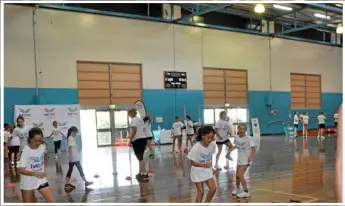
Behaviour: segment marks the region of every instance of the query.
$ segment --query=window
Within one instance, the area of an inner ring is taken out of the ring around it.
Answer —
[[[229,118],[229,122],[234,124],[239,123],[248,123],[247,108],[243,108],[237,107],[239,108],[231,108],[227,109],[227,115]],[[204,124],[209,125],[215,125],[215,123],[219,120],[219,116],[220,112],[225,111],[226,111],[226,109],[220,108],[207,108],[209,109],[204,109]]]
[[[218,69],[213,68],[203,68],[203,78],[204,100],[204,105],[223,105],[226,103],[241,105],[247,105],[247,71],[245,70]]]
[[[298,74],[291,74],[290,76],[291,92],[291,108],[295,109],[310,108],[317,108],[317,109],[321,108],[321,77],[320,75]]]

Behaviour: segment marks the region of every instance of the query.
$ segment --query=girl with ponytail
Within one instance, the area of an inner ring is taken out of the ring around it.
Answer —
[[[201,203],[203,198],[204,190],[204,183],[206,183],[209,188],[205,201],[205,203],[210,203],[216,191],[216,187],[215,182],[213,177],[214,171],[212,168],[212,157],[216,150],[216,145],[217,144],[213,143],[215,133],[214,129],[210,126],[204,126],[198,130],[198,134],[196,138],[197,143],[193,146],[188,155],[191,162],[191,172],[190,174],[192,182],[196,184],[197,192],[196,203]]]
[[[85,187],[89,186],[90,185],[94,183],[86,180],[80,161],[80,155],[79,151],[77,147],[76,138],[78,131],[77,127],[73,126],[68,129],[67,135],[68,143],[68,150],[69,168],[66,177],[66,182],[65,189],[74,189],[75,187],[74,185],[70,183],[71,174],[72,174],[74,166],[76,166],[80,174],[80,175],[85,183]]]

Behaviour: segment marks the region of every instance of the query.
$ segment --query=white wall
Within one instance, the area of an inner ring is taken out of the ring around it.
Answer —
[[[267,37],[178,25],[174,26],[169,24],[103,16],[46,9],[39,9],[38,16],[38,33],[39,68],[42,72],[39,86],[49,88],[77,88],[76,60],[139,63],[143,64],[143,89],[163,89],[163,71],[174,70],[174,51],[176,60],[175,65],[177,71],[187,71],[188,79],[188,89],[202,89],[202,66],[211,67],[242,69],[248,69],[249,90],[270,90],[270,74],[269,43]],[[322,92],[342,92],[342,49],[338,48],[307,43],[280,39],[272,39],[272,89],[276,91],[290,91],[290,72],[322,74]],[[34,87],[34,74],[32,33],[31,8],[5,4],[5,87]],[[175,35],[175,49],[174,42]]]

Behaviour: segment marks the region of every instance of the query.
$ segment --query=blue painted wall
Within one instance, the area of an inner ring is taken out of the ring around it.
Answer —
[[[159,116],[163,117],[164,122],[159,124],[161,128],[170,128],[173,122],[173,117],[177,115],[182,119],[184,115],[183,104],[186,108],[187,114],[197,121],[199,114],[203,119],[203,109],[201,105],[203,105],[203,90],[174,90],[152,89],[144,89],[143,94],[143,100],[149,112],[154,117]],[[248,98],[249,118],[259,118],[261,132],[273,134],[283,133],[283,127],[279,124],[273,124],[269,125],[268,122],[273,121],[286,120],[289,118],[290,106],[290,92],[249,91]],[[4,89],[4,120],[9,123],[13,123],[13,105],[35,104],[34,98],[35,92],[35,88],[10,88],[8,87]],[[78,104],[78,93],[77,89],[40,89],[41,98],[40,101],[41,104]],[[339,106],[342,102],[342,93],[322,93],[322,109],[308,110],[301,110],[298,112],[308,112],[310,116],[316,116],[322,110],[329,116],[336,112]],[[271,95],[272,108],[278,110],[277,115],[273,116],[269,114],[269,108],[266,107],[267,99]],[[316,128],[316,122],[312,120],[310,128]],[[157,129],[158,124],[154,124],[152,129]]]

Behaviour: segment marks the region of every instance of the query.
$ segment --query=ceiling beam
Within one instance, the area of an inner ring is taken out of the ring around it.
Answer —
[[[227,6],[229,6],[232,4],[219,4],[215,6],[208,7],[199,11],[197,11],[189,15],[184,16],[173,21],[176,22],[180,22],[184,20],[187,20],[194,17],[195,16],[203,15],[204,14],[214,11],[216,11],[223,8]]]
[[[308,3],[310,4],[306,4],[312,6],[316,8],[323,9],[329,11],[338,13],[342,14],[343,13],[343,9],[342,8],[332,7],[334,6],[329,6],[325,4],[320,4],[312,3]]]
[[[313,24],[300,27],[289,29],[288,30],[276,33],[276,34],[281,35],[290,33],[300,31],[309,29],[313,29],[325,26],[328,24],[330,24],[339,23],[340,21],[341,20],[336,20],[338,21],[326,22],[318,24]]]

